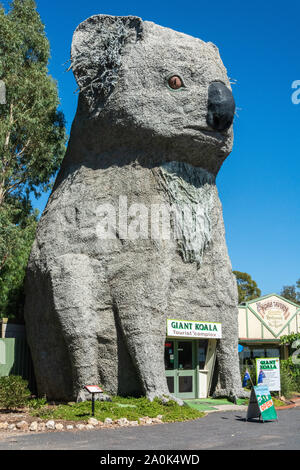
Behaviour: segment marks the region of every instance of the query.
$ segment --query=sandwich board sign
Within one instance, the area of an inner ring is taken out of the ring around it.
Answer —
[[[280,360],[279,356],[274,358],[256,358],[256,375],[258,381],[259,374],[262,369],[264,375],[263,384],[268,386],[270,391],[281,391],[280,372]]]
[[[259,385],[253,387],[251,391],[250,399],[248,408],[247,413],[247,419],[258,418],[262,418],[263,421],[276,420],[278,419],[277,415],[271,395],[269,389],[267,385]]]

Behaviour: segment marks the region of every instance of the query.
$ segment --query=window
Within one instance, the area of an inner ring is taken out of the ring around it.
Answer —
[[[182,341],[178,342],[178,368],[184,370],[189,370],[193,369],[193,356],[192,341]]]
[[[280,349],[278,346],[264,345],[262,344],[261,346],[257,345],[250,345],[244,346],[243,351],[239,353],[240,361],[240,365],[251,365],[251,364],[255,365],[255,359],[265,357],[280,357]]]
[[[206,357],[207,349],[207,345],[208,341],[206,340],[199,340],[198,343],[198,361],[199,369],[202,370],[205,368]]]
[[[191,393],[193,390],[193,377],[191,376],[181,376],[183,377],[179,377],[179,393]]]
[[[172,341],[166,341],[165,346],[165,370],[174,370],[174,342]]]
[[[278,348],[268,348],[266,349],[266,353],[265,357],[280,357],[280,349]]]

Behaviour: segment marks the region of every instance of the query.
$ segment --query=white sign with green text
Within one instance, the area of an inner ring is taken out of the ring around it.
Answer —
[[[276,358],[256,358],[256,367],[257,381],[261,370],[263,373],[262,385],[267,385],[270,391],[281,391],[280,372],[280,358]]]
[[[170,337],[200,338],[216,338],[214,339],[222,338],[222,323],[204,322],[198,321],[176,320],[167,319],[167,336]]]

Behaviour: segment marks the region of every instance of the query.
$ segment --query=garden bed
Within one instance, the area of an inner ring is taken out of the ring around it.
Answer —
[[[205,414],[186,405],[180,407],[175,401],[168,401],[164,402],[158,399],[151,402],[144,397],[138,398],[134,398],[112,397],[112,401],[98,402],[95,403],[95,416],[92,418],[91,406],[91,402],[50,404],[46,403],[42,400],[31,400],[28,402],[29,406],[18,410],[9,412],[4,410],[0,411],[0,435],[4,433],[33,432],[44,432],[89,430],[103,428],[112,428],[119,427],[161,424],[165,422],[186,421],[200,418],[206,415]]]

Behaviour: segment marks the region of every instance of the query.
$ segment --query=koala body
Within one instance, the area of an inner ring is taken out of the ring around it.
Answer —
[[[72,46],[72,68],[80,90],[77,113],[73,123],[68,149],[47,206],[40,221],[28,266],[25,315],[28,338],[33,358],[39,392],[51,399],[74,400],[85,384],[99,382],[110,394],[144,394],[151,398],[169,394],[165,375],[164,350],[167,318],[221,322],[224,334],[217,347],[218,372],[214,389],[215,395],[242,395],[238,358],[237,289],[227,252],[221,206],[215,183],[216,174],[232,149],[234,105],[226,70],[214,45],[138,18],[97,15],[83,22],[75,31]],[[202,208],[201,216],[196,223],[199,237],[192,242],[188,235],[181,239],[140,236],[129,238],[123,218],[125,211],[130,224],[134,218],[126,209],[142,203],[145,208],[175,204],[180,207],[196,204]],[[117,209],[119,223],[109,228],[111,237],[99,238],[99,209],[108,204]]]

